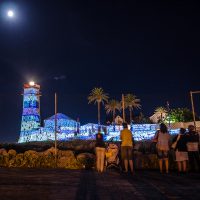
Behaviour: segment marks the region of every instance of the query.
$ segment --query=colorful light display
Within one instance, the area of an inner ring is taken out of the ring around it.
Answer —
[[[21,126],[21,130],[20,135],[19,142],[27,142],[31,140],[31,136],[35,131],[37,132],[40,128],[40,86],[35,84],[24,84],[23,101],[23,108]]]
[[[24,84],[23,103],[23,109],[22,116],[20,137],[18,142],[21,143],[33,141],[50,141],[55,140],[55,115],[44,120],[44,127],[41,127],[40,118],[40,86],[35,84],[33,81],[28,84]],[[79,139],[86,140],[90,139],[95,139],[95,135],[98,131],[100,125],[90,123],[80,126],[80,123],[76,121],[61,113],[56,114],[57,126],[57,140],[61,141]],[[149,139],[153,137],[158,127],[158,124],[134,124],[128,129],[131,129],[133,133],[134,140],[145,140]],[[119,139],[120,131],[122,130],[122,126],[116,125],[112,125],[108,126],[101,126],[101,131],[104,135],[105,141],[111,140],[118,141]],[[172,134],[178,133],[178,129],[171,130]]]

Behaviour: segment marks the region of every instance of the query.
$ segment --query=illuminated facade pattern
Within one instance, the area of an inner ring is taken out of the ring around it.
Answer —
[[[77,123],[76,121],[61,113],[59,113],[56,115],[57,123],[57,128],[58,132],[70,132],[72,129],[73,131],[77,129]],[[45,120],[44,121],[44,126],[45,128],[49,128],[53,130],[54,130],[55,126],[55,115],[53,115],[53,116]]]
[[[77,133],[78,128],[80,125],[80,123],[76,121],[61,113],[59,113],[56,115],[57,123],[57,136],[58,140],[66,140],[70,138],[75,136]],[[47,135],[51,135],[49,133],[55,138],[55,115],[53,115],[53,116],[45,120],[44,121],[44,126],[43,133],[44,131]],[[51,139],[51,136],[50,137]]]
[[[40,86],[35,84],[24,84],[23,103],[23,109],[22,116],[20,137],[18,142],[21,143],[25,142],[38,141],[50,141],[55,140],[55,115],[44,120],[44,127],[41,127],[40,118]],[[82,126],[80,126],[80,123],[76,121],[61,113],[56,114],[57,126],[57,140],[61,141],[79,139],[86,140],[90,139],[95,139],[95,135],[98,131],[98,124],[89,123]],[[158,127],[158,124],[134,124],[128,127],[132,132],[135,140],[144,140],[149,139],[153,137]],[[119,141],[120,131],[122,130],[122,126],[118,125],[111,125],[109,126],[101,126],[101,131],[104,135],[106,141],[110,140]],[[178,133],[179,129],[172,129],[171,134]]]
[[[23,108],[21,126],[21,130],[20,135],[19,142],[27,142],[31,140],[31,135],[39,131],[40,127],[40,86],[35,84],[31,85],[27,84],[24,84],[23,103]]]

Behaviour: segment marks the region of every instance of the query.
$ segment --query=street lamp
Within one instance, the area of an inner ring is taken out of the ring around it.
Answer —
[[[55,147],[55,165],[57,168],[57,93],[55,93],[55,145],[54,143]]]
[[[126,121],[125,116],[125,105],[124,94],[122,94],[122,103],[123,117],[123,122],[125,122]]]
[[[169,130],[170,130],[171,128],[170,119],[171,121],[170,117],[171,119],[170,112],[170,108],[169,101],[166,102],[166,103],[168,115],[168,122]]]
[[[192,107],[193,119],[194,124],[195,128],[196,131],[196,123],[195,114],[194,105],[193,98],[193,94],[197,94],[200,93],[200,91],[190,91],[191,103]]]

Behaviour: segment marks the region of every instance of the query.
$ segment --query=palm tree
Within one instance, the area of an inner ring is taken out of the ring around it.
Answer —
[[[161,123],[163,120],[163,114],[166,114],[167,112],[167,110],[163,107],[157,107],[154,112],[156,114],[160,116]]]
[[[106,112],[107,114],[112,113],[113,115],[113,123],[115,119],[115,116],[116,110],[120,111],[121,107],[120,102],[116,100],[110,100],[105,106]]]
[[[96,88],[92,89],[92,90],[88,97],[88,103],[91,104],[89,103],[94,102],[96,104],[97,102],[98,108],[98,123],[100,126],[100,104],[105,102],[108,102],[109,97],[108,94],[104,93],[103,89],[100,87],[101,88]]]
[[[126,94],[124,98],[125,104],[125,108],[128,108],[129,109],[130,117],[130,124],[132,121],[132,111],[134,108],[139,109],[141,108],[140,101],[141,100],[137,98],[136,95],[130,94],[131,93],[127,94]]]

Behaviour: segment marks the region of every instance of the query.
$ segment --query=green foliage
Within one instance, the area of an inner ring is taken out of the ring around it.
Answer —
[[[166,120],[168,121],[170,120],[172,122],[186,122],[193,121],[193,115],[191,111],[187,108],[174,108],[176,109],[171,109],[169,114]],[[199,118],[200,117],[196,116],[196,120],[199,120]]]

